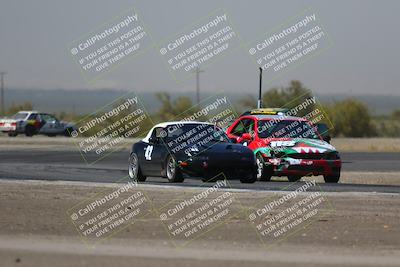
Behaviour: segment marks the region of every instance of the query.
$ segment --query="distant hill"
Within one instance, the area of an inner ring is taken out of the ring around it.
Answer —
[[[62,111],[69,112],[74,112],[77,114],[85,114],[93,112],[97,109],[111,102],[117,98],[129,92],[125,90],[74,90],[56,89],[52,90],[36,89],[9,89],[5,91],[6,106],[10,106],[13,103],[17,104],[28,101],[32,103],[37,110],[57,113]],[[351,97],[362,101],[368,105],[372,113],[378,115],[387,114],[391,112],[395,109],[400,109],[400,96],[382,95],[337,95],[317,94],[318,99],[322,102],[328,103]],[[160,103],[153,93],[140,92],[138,95],[149,112],[154,112],[159,109]],[[246,94],[232,93],[227,95],[232,103],[236,103]],[[195,97],[195,93],[177,93],[171,92],[170,94],[172,99],[185,95],[189,97],[194,101]],[[203,93],[202,96],[203,99],[212,95]]]

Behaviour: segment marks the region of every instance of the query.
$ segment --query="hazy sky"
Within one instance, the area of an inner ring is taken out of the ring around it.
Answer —
[[[13,88],[43,88],[47,89],[62,88],[109,88],[128,89],[140,91],[194,91],[195,81],[193,76],[179,84],[173,79],[157,48],[151,47],[142,54],[131,58],[93,82],[87,82],[83,77],[69,50],[69,43],[93,31],[125,10],[135,8],[140,20],[145,23],[147,32],[151,34],[151,39],[156,43],[182,31],[189,25],[219,8],[224,8],[243,42],[248,42],[258,39],[274,28],[308,7],[315,9],[320,20],[333,43],[331,47],[316,57],[311,58],[295,69],[286,72],[278,79],[271,82],[265,76],[265,87],[286,85],[292,79],[299,79],[308,87],[318,93],[381,94],[400,94],[399,56],[400,32],[399,13],[400,1],[320,1],[250,1],[184,0],[164,1],[142,0],[138,1],[82,0],[59,1],[55,0],[2,0],[0,8],[0,70],[7,70],[6,85]],[[258,85],[258,75],[257,68],[245,49],[240,49],[203,68],[205,72],[201,74],[201,86],[203,91],[212,92],[218,91],[255,93]]]

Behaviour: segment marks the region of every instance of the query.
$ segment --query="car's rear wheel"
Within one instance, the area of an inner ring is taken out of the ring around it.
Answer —
[[[139,182],[143,182],[145,181],[147,177],[143,175],[139,165],[139,161],[137,156],[135,153],[131,153],[129,160],[129,164],[128,169],[129,177],[133,180]]]
[[[263,158],[261,154],[258,154],[256,157],[257,169],[256,179],[260,181],[270,181],[272,176],[272,170],[266,166]]]
[[[169,182],[172,182],[179,183],[184,181],[184,178],[181,172],[177,166],[177,164],[175,158],[171,155],[170,154],[167,158],[166,163],[166,175]]]
[[[325,175],[323,176],[324,178],[325,183],[338,183],[338,182],[340,178],[340,171],[339,173],[335,173],[332,175]]]
[[[299,181],[302,177],[303,176],[294,175],[290,175],[289,174],[288,179],[290,182],[294,182]]]
[[[35,133],[35,128],[33,126],[29,125],[28,124],[25,128],[25,135],[29,137],[32,137]]]
[[[11,137],[15,137],[19,134],[16,132],[8,132],[8,136]]]

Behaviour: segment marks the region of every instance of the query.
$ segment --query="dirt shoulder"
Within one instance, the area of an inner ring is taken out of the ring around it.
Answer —
[[[393,194],[355,193],[328,193],[323,195],[327,204],[320,211],[327,211],[323,217],[319,217],[307,226],[300,225],[295,233],[286,238],[264,240],[260,243],[260,236],[248,220],[248,213],[242,211],[265,204],[272,199],[278,199],[284,193],[276,192],[261,192],[231,191],[235,196],[235,202],[229,207],[235,214],[223,223],[189,242],[183,238],[174,238],[160,219],[160,214],[171,201],[188,199],[199,192],[199,189],[169,188],[147,186],[136,189],[144,193],[150,204],[142,208],[146,214],[118,232],[100,242],[95,238],[88,239],[81,237],[67,210],[88,199],[97,199],[122,185],[69,182],[0,181],[0,203],[1,211],[0,244],[1,266],[72,266],[91,265],[106,266],[113,263],[123,266],[135,263],[145,266],[184,266],[190,263],[193,266],[221,266],[225,265],[234,266],[250,265],[255,266],[265,266],[266,262],[279,266],[368,266],[396,266],[400,259],[400,229],[399,224],[400,198]],[[208,200],[202,200],[191,208],[196,209],[214,197],[209,196]],[[283,206],[272,212],[276,214],[284,210]],[[306,197],[310,193],[305,193],[301,196]]]

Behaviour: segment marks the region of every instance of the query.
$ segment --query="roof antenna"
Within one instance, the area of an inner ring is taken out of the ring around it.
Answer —
[[[262,108],[262,69],[263,68],[259,67],[260,74],[259,75],[259,94],[258,99],[257,108]]]

